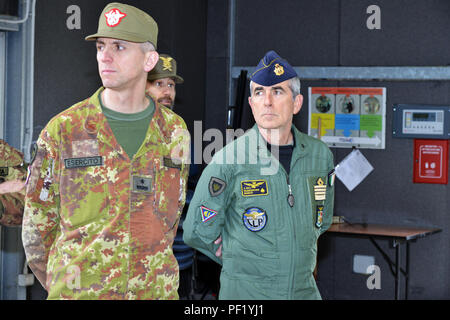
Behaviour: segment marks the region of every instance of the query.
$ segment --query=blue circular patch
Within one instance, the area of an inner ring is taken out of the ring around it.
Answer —
[[[257,232],[261,230],[266,226],[267,222],[267,215],[265,211],[259,208],[255,207],[253,207],[246,209],[246,210],[243,214],[243,222],[245,227],[249,230],[253,232]]]

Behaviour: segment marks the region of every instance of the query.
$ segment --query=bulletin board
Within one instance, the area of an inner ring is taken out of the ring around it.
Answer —
[[[353,147],[369,149],[385,149],[386,109],[386,88],[353,88],[331,87],[309,87],[309,107],[308,134],[322,140],[330,147],[352,148]]]

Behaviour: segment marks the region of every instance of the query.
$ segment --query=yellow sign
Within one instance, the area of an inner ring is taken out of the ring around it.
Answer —
[[[326,130],[334,130],[335,126],[335,114],[322,114],[314,113],[312,114],[311,115],[311,128],[314,129],[318,129],[318,127],[319,117],[321,120],[321,131],[319,135],[324,136],[326,132]]]

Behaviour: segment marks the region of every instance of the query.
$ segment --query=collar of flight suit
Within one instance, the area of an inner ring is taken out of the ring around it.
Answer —
[[[89,135],[111,146],[116,149],[119,148],[119,145],[106,118],[103,113],[101,107],[99,96],[104,89],[104,87],[100,87],[88,100],[88,105],[90,106],[89,113],[84,122],[84,128]],[[149,142],[156,145],[162,145],[169,144],[171,139],[171,132],[166,124],[166,121],[162,113],[160,105],[151,97],[148,98],[153,100],[155,107],[155,111],[147,131],[143,144]],[[139,156],[142,148],[140,148],[135,156]],[[157,132],[161,134],[150,134],[150,132]]]
[[[250,135],[250,144],[257,146],[256,150],[258,158],[264,162],[272,159],[273,155],[268,149],[266,140],[262,136],[256,123],[250,130],[254,130],[257,134]],[[292,124],[291,130],[293,134],[294,145],[291,163],[295,162],[296,160],[305,156],[309,153],[309,149],[308,144],[303,134]],[[250,152],[255,151],[255,148],[250,148]]]

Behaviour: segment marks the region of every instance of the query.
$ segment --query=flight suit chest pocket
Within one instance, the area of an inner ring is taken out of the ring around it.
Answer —
[[[155,162],[155,181],[154,185],[155,191],[155,206],[156,212],[164,225],[164,230],[171,230],[178,219],[178,210],[181,194],[181,162],[168,158],[164,157]]]
[[[72,141],[71,148],[69,148],[62,153],[62,158],[60,183],[61,218],[64,225],[70,229],[79,227],[96,220],[106,215],[109,200],[106,190],[107,185],[105,177],[104,158],[99,154],[98,141],[95,139],[87,139],[89,140]]]

